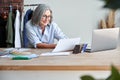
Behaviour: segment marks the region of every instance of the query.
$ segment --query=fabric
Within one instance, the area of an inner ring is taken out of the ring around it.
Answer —
[[[21,43],[21,47],[23,47],[23,24],[24,16],[23,12],[21,12],[20,21],[21,21],[20,24],[20,31]]]
[[[20,33],[20,13],[17,9],[16,11],[16,16],[14,25],[15,33],[15,34],[14,47],[17,48],[21,48],[21,44]]]
[[[7,47],[13,47],[14,46],[13,43],[13,33],[12,20],[12,12],[9,12],[7,23],[6,28],[6,36],[7,38],[6,39]]]
[[[23,47],[25,47],[25,49],[28,45],[28,39],[26,35],[26,23],[30,20],[32,16],[33,10],[29,9],[26,11],[26,15],[25,13],[23,24],[24,24],[23,27]]]
[[[7,20],[3,19],[0,15],[0,46],[1,48],[6,47],[6,26]]]
[[[53,22],[49,25],[45,27],[44,35],[43,33],[42,35],[42,31],[40,27],[41,26],[35,26],[31,24],[31,20],[27,22],[26,26],[26,30],[27,36],[31,45],[36,48],[36,44],[41,43],[48,43],[49,44],[54,43],[54,39],[58,39],[56,40],[67,38],[67,37],[61,30],[55,22]]]

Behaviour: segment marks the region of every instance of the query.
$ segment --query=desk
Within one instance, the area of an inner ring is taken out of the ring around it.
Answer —
[[[69,71],[73,71],[73,73],[77,71],[106,71],[108,74],[110,72],[107,72],[108,70],[109,71],[111,67],[110,67],[112,63],[115,67],[116,65],[116,68],[120,70],[120,48],[116,48],[118,49],[103,51],[91,53],[86,53],[72,54],[68,56],[41,56],[37,58],[34,58],[30,60],[12,60],[4,58],[0,58],[0,69],[1,73],[3,71],[32,71],[36,72],[34,71],[49,71],[47,72],[48,74],[50,70],[50,73],[55,71],[56,73],[56,71],[61,72],[61,71],[65,72]],[[31,49],[30,51],[33,53],[40,54],[44,52],[48,52],[53,50],[51,49]],[[57,80],[59,80],[58,77]],[[45,80],[44,78],[43,80]],[[54,80],[53,78],[52,80]]]

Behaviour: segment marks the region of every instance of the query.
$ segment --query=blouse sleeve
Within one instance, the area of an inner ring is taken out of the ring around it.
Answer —
[[[35,31],[33,26],[28,22],[26,25],[26,34],[28,39],[31,45],[32,44],[36,49],[36,45],[37,43],[41,43],[41,42],[38,37]]]

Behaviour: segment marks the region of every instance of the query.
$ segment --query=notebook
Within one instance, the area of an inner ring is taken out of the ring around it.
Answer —
[[[92,40],[91,49],[88,49],[87,47],[86,51],[93,52],[107,50],[118,48],[117,47],[119,35],[119,28],[109,28],[107,29],[101,29],[93,30],[92,36]]]
[[[62,52],[72,50],[74,49],[75,45],[80,44],[80,38],[71,38],[67,39],[60,39],[57,44],[57,45],[53,51],[51,52]]]

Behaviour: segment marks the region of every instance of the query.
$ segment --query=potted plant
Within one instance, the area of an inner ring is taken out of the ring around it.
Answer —
[[[105,4],[104,4],[103,8],[107,8],[110,9],[110,14],[109,12],[106,22],[105,20],[101,20],[100,25],[101,28],[111,28],[115,27],[115,23],[114,25],[115,21],[115,14],[116,10],[120,8],[120,0],[102,0],[100,1],[104,1]]]

